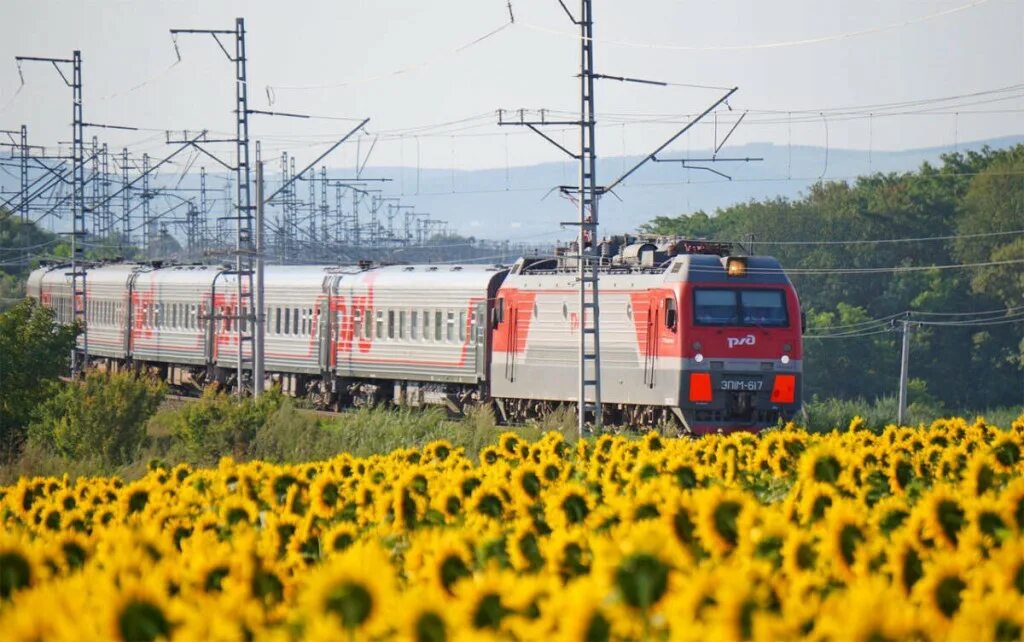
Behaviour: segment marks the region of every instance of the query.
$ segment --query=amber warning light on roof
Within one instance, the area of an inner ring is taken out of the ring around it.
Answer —
[[[747,259],[744,257],[729,257],[726,261],[726,271],[728,277],[743,277],[746,275],[747,267]]]

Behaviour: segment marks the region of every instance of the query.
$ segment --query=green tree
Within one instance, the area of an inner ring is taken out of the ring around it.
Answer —
[[[70,354],[78,333],[77,326],[55,325],[53,311],[38,305],[33,299],[26,299],[0,315],[0,458],[9,459],[20,451],[33,412],[50,394],[48,383],[56,380],[68,371]]]
[[[145,439],[147,421],[156,412],[167,390],[162,382],[130,373],[109,373],[89,371],[82,382],[51,384],[52,395],[38,408],[35,420],[29,429],[30,443],[65,457],[82,460],[95,458],[105,465],[120,465],[132,461]]]

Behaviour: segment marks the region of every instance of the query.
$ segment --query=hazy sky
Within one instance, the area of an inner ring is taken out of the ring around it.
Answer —
[[[73,48],[83,50],[86,121],[139,126],[153,130],[127,133],[91,130],[116,148],[126,144],[157,156],[167,152],[162,129],[233,129],[233,69],[209,36],[181,36],[179,64],[167,29],[176,27],[232,29],[236,15],[247,20],[251,107],[347,118],[370,117],[369,132],[381,134],[370,163],[466,168],[496,167],[562,159],[558,152],[526,130],[497,127],[494,112],[500,108],[576,109],[578,46],[574,29],[555,0],[512,0],[516,21],[475,45],[456,50],[508,23],[507,0],[320,0],[303,2],[2,0],[0,19],[7,28],[0,42],[0,130],[28,124],[32,142],[48,145],[69,139],[70,94],[51,67],[26,64],[21,92],[14,55],[70,57]],[[1020,0],[792,0],[765,2],[730,0],[595,0],[596,59],[599,72],[680,83],[739,87],[730,111],[720,114],[719,137],[745,108],[752,111],[731,140],[823,145],[860,148],[899,149],[1024,133],[1024,3]],[[597,89],[600,155],[647,152],[678,126],[672,122],[636,123],[653,118],[678,122],[681,115],[701,110],[719,91],[680,87],[649,87],[602,81]],[[284,148],[309,161],[351,125],[343,120],[299,120],[253,116],[251,134],[275,160]],[[1004,94],[911,106],[912,115],[866,117],[892,108],[862,106],[969,94],[1022,84]],[[716,140],[713,120],[678,145],[700,148]],[[353,164],[355,144],[332,156],[331,165]],[[551,135],[572,144],[572,133],[556,130]],[[817,111],[854,107],[849,115]],[[359,147],[365,154],[371,137],[363,137]]]

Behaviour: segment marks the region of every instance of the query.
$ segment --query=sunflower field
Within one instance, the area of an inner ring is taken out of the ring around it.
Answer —
[[[866,431],[857,419],[845,430],[818,436],[792,426],[755,435],[743,433],[695,439],[606,435],[572,444],[553,432],[532,443],[510,431],[473,461],[445,441],[362,459],[342,454],[328,461],[286,466],[223,459],[217,469],[156,468],[139,480],[30,478],[0,489],[0,634],[4,640],[455,640],[942,640],[1013,640],[1024,633],[1024,416],[1005,429],[961,419],[940,420],[927,427]]]

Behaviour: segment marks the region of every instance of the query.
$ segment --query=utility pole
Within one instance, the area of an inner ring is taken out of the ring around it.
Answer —
[[[264,279],[264,214],[265,210],[264,193],[264,165],[260,155],[260,148],[258,142],[256,147],[255,188],[255,284],[255,314],[254,318],[255,332],[255,340],[253,346],[253,396],[258,398],[263,394],[265,379],[264,369],[265,365],[264,344],[265,326]]]
[[[87,235],[86,216],[84,202],[84,159],[82,87],[82,63],[80,51],[75,49],[71,59],[16,56],[20,75],[22,62],[32,61],[50,63],[61,76],[67,86],[72,89],[72,193],[71,270],[68,274],[71,278],[72,319],[81,324],[81,359],[76,350],[72,349],[71,362],[72,376],[77,376],[89,365],[86,273],[82,243]],[[68,78],[62,65],[71,65],[71,79]]]
[[[201,248],[201,252],[205,253],[207,247],[209,232],[207,220],[209,211],[207,197],[206,171],[205,166],[200,166],[200,218],[202,230],[200,239]]]
[[[102,222],[101,229],[105,237],[110,235],[112,232],[113,221],[109,204],[110,186],[109,171],[109,153],[108,144],[104,143],[100,149],[101,169],[101,207],[100,209]]]
[[[92,231],[94,236],[100,236],[102,228],[102,223],[99,213],[101,179],[100,178],[100,168],[99,147],[98,138],[93,136],[91,142],[91,201],[88,209],[92,216]]]
[[[27,136],[27,126],[23,124],[20,128],[20,181],[21,193],[23,196],[28,194],[29,187],[28,178],[28,170],[29,150]],[[29,221],[29,203],[25,199],[24,206],[21,211],[22,221]]]
[[[143,176],[142,187],[142,245],[141,249],[144,259],[151,259],[151,224],[150,217],[151,213],[150,202],[153,196],[150,190],[150,159],[148,153],[144,153],[142,159]]]
[[[898,412],[897,423],[901,426],[905,425],[907,418],[908,395],[909,365],[910,337],[912,330],[912,324],[907,318],[900,320],[902,335],[901,363],[898,400]]]
[[[327,169],[325,165],[322,165],[320,171],[320,222],[321,228],[320,233],[322,248],[322,254],[329,263],[331,259],[331,254],[329,246],[329,211],[328,190]]]
[[[235,137],[231,142],[235,143],[236,161],[234,168],[236,178],[236,213],[231,218],[236,221],[235,261],[236,295],[233,317],[237,337],[236,376],[237,394],[244,394],[245,386],[246,362],[252,359],[255,349],[255,307],[253,282],[255,257],[255,250],[253,229],[254,207],[252,203],[249,144],[249,122],[247,64],[244,18],[238,17],[233,30],[186,29],[171,29],[172,38],[176,39],[179,34],[206,34],[212,36],[224,54],[235,67]],[[223,44],[220,36],[234,36],[234,46],[233,55]],[[246,345],[249,350],[246,358]]]
[[[579,227],[574,253],[565,255],[565,267],[575,266],[579,292],[580,332],[578,354],[578,433],[583,434],[588,413],[592,413],[595,426],[600,426],[602,419],[600,350],[599,277],[602,259],[597,251],[598,201],[647,162],[678,162],[688,169],[704,169],[728,178],[725,174],[704,166],[687,165],[694,162],[744,162],[761,159],[745,158],[723,158],[716,155],[742,120],[742,115],[721,141],[716,140],[715,154],[711,158],[658,159],[658,155],[698,122],[726,101],[738,88],[732,88],[653,151],[612,182],[604,186],[598,186],[596,172],[596,117],[593,80],[602,79],[665,87],[670,83],[658,81],[599,74],[594,72],[594,53],[592,0],[580,0],[579,18],[573,14],[562,0],[558,0],[560,6],[574,24],[580,28],[579,121],[547,120],[546,110],[541,110],[539,120],[527,120],[524,110],[519,110],[518,120],[505,120],[505,110],[498,110],[498,125],[526,126],[579,163],[577,186],[562,185],[557,187],[566,196],[575,199],[578,211],[578,221],[561,224]],[[574,126],[579,128],[579,147],[577,152],[571,151],[541,131],[540,127],[550,125]]]
[[[125,253],[125,249],[131,246],[131,234],[129,176],[129,158],[127,148],[122,148],[122,155],[121,165],[122,177],[122,236],[121,243],[123,255]]]

